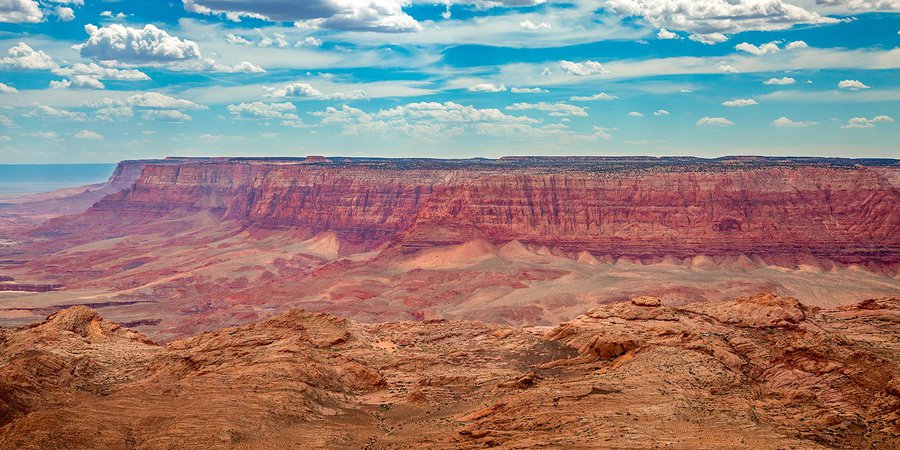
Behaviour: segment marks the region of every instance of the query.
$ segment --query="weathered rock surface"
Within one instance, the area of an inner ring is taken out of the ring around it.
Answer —
[[[149,217],[207,211],[215,216],[264,229],[300,228],[310,237],[323,232],[334,232],[346,251],[374,248],[388,241],[400,242],[407,250],[461,242],[481,237],[497,244],[513,241],[590,254],[650,259],[671,256],[682,258],[700,255],[761,255],[775,262],[797,264],[810,257],[850,263],[896,266],[900,251],[900,189],[896,161],[741,158],[710,160],[668,158],[514,158],[497,160],[256,160],[234,159],[186,160],[168,164],[147,164],[132,188],[102,199],[74,226],[119,228],[124,224],[144,225]],[[47,227],[45,233],[73,231],[70,218]]]
[[[41,324],[17,329],[0,329],[0,448],[485,448],[567,447],[572,448],[896,448],[900,443],[900,328],[900,298],[882,298],[833,309],[806,308],[793,299],[763,295],[710,305],[663,306],[649,298],[598,307],[587,314],[548,330],[514,328],[469,321],[402,322],[365,325],[325,315],[293,311],[250,325],[205,333],[159,346],[139,334],[110,323],[88,308],[78,307],[56,313]]]

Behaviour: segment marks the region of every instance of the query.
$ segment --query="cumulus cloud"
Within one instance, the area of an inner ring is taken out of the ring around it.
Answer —
[[[863,117],[856,117],[849,119],[847,124],[842,126],[841,128],[849,129],[860,128],[870,128],[874,127],[878,124],[888,123],[892,123],[895,121],[892,117],[885,115],[880,115],[870,119]]]
[[[758,46],[745,42],[739,44],[735,46],[735,49],[749,53],[755,55],[759,55],[779,53],[780,49],[778,46],[779,42],[777,41],[766,43]]]
[[[74,120],[77,121],[81,121],[85,119],[84,113],[57,109],[47,105],[38,105],[36,108],[24,114],[27,117],[32,117],[36,118],[45,117]]]
[[[665,28],[660,28],[657,34],[657,39],[664,40],[670,40],[679,38],[679,36],[675,33],[670,31]]]
[[[733,99],[735,100],[726,101],[722,103],[723,106],[730,107],[743,107],[756,105],[759,103],[753,99]]]
[[[763,84],[768,85],[789,85],[797,83],[795,79],[790,77],[784,77],[782,78],[771,78],[763,82]]]
[[[101,134],[88,130],[81,130],[73,135],[74,139],[95,140],[102,140],[105,138]]]
[[[14,122],[4,115],[0,115],[0,126],[7,127],[12,127]]]
[[[60,6],[56,6],[53,11],[54,15],[56,15],[60,21],[67,22],[74,20],[75,18],[74,10],[72,8]]]
[[[550,23],[546,22],[535,23],[530,20],[525,20],[519,22],[519,26],[524,29],[533,31],[543,29],[551,29],[552,27]]]
[[[200,14],[217,15],[221,14],[234,21],[239,21],[244,17],[277,22],[294,22],[296,26],[312,28],[326,28],[351,31],[398,32],[410,32],[422,30],[422,26],[402,9],[411,4],[410,0],[307,0],[300,2],[292,0],[235,0],[231,1],[213,0],[183,0],[184,8],[188,11]]]
[[[299,117],[293,112],[297,109],[291,102],[275,103],[252,102],[248,103],[233,104],[226,107],[227,111],[236,117],[248,117],[268,119],[275,119],[299,121]]]
[[[138,109],[144,119],[158,119],[176,121],[187,121],[191,120],[190,116],[175,114],[170,111],[187,110],[199,110],[206,109],[206,106],[184,99],[175,98],[158,92],[148,92],[135,94],[123,99],[104,98],[98,101],[83,102],[81,106],[95,110],[96,120],[111,121],[117,118],[134,117],[134,109]],[[146,113],[151,110],[168,111],[160,113]]]
[[[643,117],[644,115],[644,114],[640,112],[633,111],[628,113],[628,116],[633,117]]]
[[[41,22],[44,16],[37,2],[32,0],[0,0],[0,22],[13,23],[34,23]]]
[[[715,66],[717,71],[725,73],[738,73],[737,69],[731,65],[723,61],[719,61]]]
[[[292,46],[287,37],[284,33],[274,32],[271,36],[266,34],[261,30],[257,28],[254,35],[238,35],[231,33],[227,34],[225,39],[227,43],[242,45],[252,46],[264,48],[269,47],[284,48]],[[321,45],[321,41],[313,37],[307,37],[305,41],[299,41],[293,46],[299,46],[308,45],[317,47]]]
[[[0,65],[13,69],[34,70],[49,70],[59,67],[48,54],[40,50],[35,50],[23,42],[20,42],[9,49],[7,53],[7,57],[0,58]]]
[[[734,125],[734,122],[722,117],[703,117],[697,121],[696,125],[699,126],[725,127]]]
[[[590,60],[579,63],[564,60],[559,63],[560,67],[566,74],[578,76],[586,76],[598,74],[604,74],[609,73],[600,62]]]
[[[121,12],[117,13],[113,13],[112,11],[106,10],[107,11],[102,11],[100,14],[101,17],[120,19],[127,17],[127,15]]]
[[[666,28],[691,32],[701,42],[710,40],[709,36],[717,34],[733,34],[750,30],[777,30],[789,28],[797,24],[810,23],[836,23],[837,19],[823,17],[816,13],[780,0],[691,0],[606,0],[605,5],[608,10],[623,15],[641,17],[655,28]]]
[[[194,42],[173,36],[151,24],[147,24],[142,28],[132,28],[117,24],[113,24],[103,27],[98,27],[92,24],[87,24],[85,30],[89,36],[85,42],[74,47],[83,57],[106,61],[117,61],[137,64],[171,62],[197,59],[201,57],[200,47]]]
[[[849,79],[845,80],[839,81],[838,88],[843,89],[857,90],[862,89],[867,89],[871,88],[860,81],[856,80],[850,80]]]
[[[701,43],[707,45],[713,45],[727,41],[728,37],[721,33],[694,33],[687,36],[690,40]]]
[[[13,94],[18,92],[19,91],[15,88],[6,84],[2,83],[0,83],[0,94]]]
[[[552,103],[541,102],[537,103],[515,103],[505,108],[508,110],[514,111],[531,110],[535,110],[548,112],[550,116],[570,116],[587,117],[588,115],[585,108],[567,104],[562,102]]]
[[[52,89],[80,88],[85,89],[99,89],[97,90],[105,89],[103,83],[96,78],[90,76],[80,75],[76,75],[67,79],[50,81],[49,86]]]
[[[659,109],[652,114],[655,116],[666,116],[670,115],[670,112],[664,109]]]
[[[105,62],[105,65],[148,66],[165,66],[174,70],[192,70],[231,73],[248,73],[265,72],[262,68],[249,62],[227,65],[208,58],[204,58],[196,42],[174,36],[149,23],[142,28],[133,28],[118,24],[113,24],[103,27],[87,24],[85,30],[89,36],[85,42],[74,47],[83,57]]]
[[[367,99],[369,95],[363,90],[355,90],[347,92],[339,92],[328,94],[323,93],[309,84],[304,82],[295,82],[279,87],[267,87],[264,96],[272,98],[297,97],[302,97],[327,100],[352,100]]]
[[[343,133],[352,135],[397,134],[429,140],[451,138],[455,136],[476,134],[512,138],[553,138],[587,140],[608,139],[608,135],[603,128],[596,127],[589,133],[577,133],[571,130],[563,123],[539,125],[540,121],[524,116],[513,116],[491,108],[482,109],[452,102],[439,103],[435,102],[417,102],[369,113],[362,110],[345,105],[339,108],[331,107],[311,114],[320,118],[322,125],[335,124],[341,126]],[[520,109],[561,109],[551,104],[528,104]]]
[[[157,110],[146,110],[142,112],[141,117],[147,120],[159,120],[173,122],[187,122],[192,120],[191,116],[181,111],[175,110]]]
[[[816,0],[816,4],[827,6],[837,6],[843,8],[862,11],[871,10],[894,11],[900,10],[900,0]]]
[[[812,121],[795,121],[783,116],[775,120],[770,124],[776,127],[801,128],[817,125],[819,123]]]
[[[105,80],[134,81],[142,81],[151,79],[148,75],[138,70],[132,69],[121,69],[105,67],[100,66],[94,63],[84,64],[80,62],[68,67],[62,67],[51,69],[54,74],[65,76],[85,76]]]
[[[467,87],[468,91],[475,92],[489,92],[493,93],[500,92],[505,92],[507,89],[504,84],[496,85],[489,83],[480,83]]]
[[[569,101],[609,101],[617,99],[619,97],[612,95],[603,92],[592,95],[588,96],[574,96],[570,97]]]
[[[809,47],[807,43],[806,42],[801,40],[802,41],[793,41],[787,44],[785,48],[789,50],[791,50],[804,49]]]
[[[510,88],[510,92],[519,94],[538,93],[548,93],[549,91],[545,89],[538,87],[533,87],[529,88],[523,87]]]

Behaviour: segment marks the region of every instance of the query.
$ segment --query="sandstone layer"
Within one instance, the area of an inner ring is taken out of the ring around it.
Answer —
[[[221,220],[231,220],[259,229],[299,229],[311,236],[332,231],[342,246],[342,254],[372,249],[386,243],[400,243],[406,251],[484,238],[497,245],[513,241],[602,256],[657,260],[667,256],[682,258],[703,255],[760,255],[775,262],[798,264],[809,258],[898,269],[900,257],[900,167],[894,160],[854,160],[747,158],[704,160],[689,158],[512,158],[496,160],[380,160],[376,159],[246,160],[240,159],[174,160],[169,164],[147,164],[132,187],[102,199],[78,220],[62,219],[45,228],[43,233],[121,232],[165,215],[185,215],[204,211]]]
[[[256,323],[190,337],[159,346],[140,334],[109,322],[85,306],[67,309],[29,327],[0,330],[0,448],[106,448],[110,449],[217,448],[524,448],[544,447],[569,448],[897,448],[900,444],[900,298],[882,298],[833,309],[806,308],[795,299],[766,294],[729,301],[668,307],[649,297],[597,308],[557,327],[517,328],[471,321],[400,322],[371,325],[296,310]]]

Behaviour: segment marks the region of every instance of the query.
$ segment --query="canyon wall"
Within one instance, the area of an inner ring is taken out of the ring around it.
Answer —
[[[172,160],[159,164],[143,164],[140,175],[130,188],[103,198],[81,217],[81,223],[96,224],[113,219],[149,223],[156,217],[207,212],[217,217],[264,229],[298,228],[311,235],[333,231],[348,250],[371,249],[390,241],[407,250],[483,237],[495,243],[517,241],[569,251],[640,258],[683,257],[699,255],[765,255],[771,259],[812,257],[847,263],[875,263],[896,266],[900,257],[900,167],[895,160],[840,160],[741,158],[706,160],[687,158],[521,158],[461,161],[350,159],[331,160],[231,159]]]

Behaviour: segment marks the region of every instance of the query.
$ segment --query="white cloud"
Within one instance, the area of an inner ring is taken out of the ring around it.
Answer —
[[[628,116],[633,117],[643,117],[644,115],[644,114],[640,112],[633,111],[628,113]]]
[[[117,106],[115,107],[107,107],[96,109],[95,114],[97,120],[107,121],[111,121],[116,118],[125,117],[133,117],[134,115],[132,107],[124,106]]]
[[[587,117],[588,115],[585,108],[567,104],[562,102],[552,103],[541,102],[537,103],[515,103],[505,108],[508,110],[514,111],[531,110],[536,110],[548,112],[550,116],[570,116]]]
[[[624,15],[643,17],[652,27],[689,31],[698,35],[717,33],[733,34],[749,30],[777,30],[789,28],[797,24],[808,23],[836,23],[836,19],[826,17],[780,0],[607,0],[605,3],[607,10]]]
[[[664,109],[659,109],[653,113],[655,117],[656,116],[666,116],[670,115],[670,112]]]
[[[533,87],[529,88],[523,87],[510,88],[510,92],[519,94],[538,93],[548,93],[549,91],[545,89],[538,87]]]
[[[264,97],[277,98],[292,97],[309,98],[329,100],[351,100],[368,99],[367,93],[363,90],[359,89],[346,92],[338,92],[327,94],[323,93],[308,83],[298,82],[291,83],[279,88],[267,87]]]
[[[270,36],[266,34],[261,29],[255,29],[256,36],[242,36],[231,33],[227,34],[225,39],[227,43],[252,46],[264,48],[268,47],[284,48],[292,46],[287,40],[287,36],[283,33],[275,32]],[[321,41],[319,41],[319,45],[321,45]]]
[[[758,46],[744,42],[739,44],[735,46],[735,49],[759,56],[759,55],[772,54],[778,53],[780,50],[778,46],[779,42],[777,41],[766,43]]]
[[[0,126],[7,127],[12,127],[13,123],[9,118],[4,115],[0,115]]]
[[[113,13],[112,11],[106,10],[107,11],[102,11],[100,14],[101,17],[105,17],[118,19],[122,19],[126,17],[127,17],[127,15],[121,12],[117,13]]]
[[[77,139],[94,140],[102,140],[105,138],[101,134],[88,130],[82,130],[72,136]]]
[[[775,120],[770,124],[776,127],[801,128],[817,125],[819,123],[812,121],[795,121],[783,116]]]
[[[175,110],[155,110],[146,110],[142,112],[142,118],[149,120],[160,120],[174,122],[187,122],[192,120],[191,116],[181,111]]]
[[[851,80],[843,80],[838,83],[838,88],[843,89],[857,90],[862,89],[867,89],[871,88],[860,81],[856,80]]]
[[[753,99],[733,99],[735,100],[726,101],[722,103],[723,106],[730,107],[744,107],[749,106],[758,105],[757,101]]]
[[[227,73],[259,73],[265,71],[261,67],[246,61],[231,65],[220,63],[212,59],[203,57],[198,44],[192,41],[173,36],[151,24],[147,24],[142,28],[134,28],[115,23],[101,28],[89,23],[84,29],[90,36],[84,43],[74,46],[81,56],[104,62],[105,65],[132,66],[164,66],[173,70],[209,71]]]
[[[451,102],[442,103],[430,102],[422,102],[403,105],[370,113],[344,105],[340,108],[331,107],[311,114],[320,118],[322,125],[340,124],[344,134],[353,135],[366,135],[379,134],[408,136],[425,140],[446,139],[464,135],[483,135],[517,139],[551,138],[588,141],[610,138],[604,128],[595,127],[590,133],[578,133],[571,130],[563,123],[539,125],[539,121],[525,116],[512,116],[495,109],[480,109]],[[523,104],[520,109],[559,109],[554,104]]]
[[[507,115],[495,108],[479,109],[472,106],[466,106],[452,102],[439,103],[435,102],[418,102],[379,111],[376,117],[381,118],[404,117],[415,119],[430,119],[447,122],[482,122],[480,121],[519,123],[535,123],[539,121],[524,116],[513,116]]]
[[[72,8],[60,6],[56,6],[53,11],[60,21],[67,22],[74,20],[75,18],[74,10]]]
[[[848,10],[859,11],[874,10],[891,11],[895,12],[900,9],[900,1],[896,0],[816,0],[816,4],[828,6],[837,6]]]
[[[723,34],[719,33],[695,33],[688,36],[690,40],[701,43],[707,45],[713,45],[727,41],[728,37]]]
[[[592,95],[588,96],[574,96],[570,97],[569,101],[609,101],[617,99],[619,97],[612,95],[603,92]]]
[[[185,110],[192,109],[197,110],[202,109],[206,109],[206,106],[195,103],[189,100],[176,98],[157,92],[151,91],[132,95],[124,99],[116,99],[104,98],[99,101],[87,102],[82,103],[82,106],[95,109],[115,107],[133,107],[155,109],[178,109]]]
[[[892,117],[885,115],[880,115],[873,118],[856,117],[849,119],[847,124],[841,127],[846,129],[861,128],[871,128],[881,123],[892,123],[895,121]]]
[[[59,136],[57,133],[50,131],[46,131],[48,132],[36,132],[28,133],[29,136],[37,137],[49,140],[59,140]]]
[[[738,70],[733,66],[723,61],[719,61],[715,66],[717,71],[725,73],[738,73]]]
[[[27,117],[47,117],[73,120],[78,121],[84,120],[85,116],[84,113],[57,109],[47,105],[38,105],[36,108],[24,114]]]
[[[676,39],[680,37],[675,33],[670,31],[665,28],[660,28],[657,34],[657,39],[663,40],[667,40]]]
[[[322,93],[309,84],[302,82],[296,82],[284,86],[280,88],[267,88],[266,92],[263,96],[268,97],[274,97],[278,98],[283,97],[318,97],[322,96]]]
[[[489,83],[480,83],[467,87],[468,91],[475,92],[491,92],[489,93],[505,92],[507,89],[504,84],[496,85]]]
[[[74,76],[81,75],[104,80],[135,81],[141,81],[148,80],[151,78],[141,71],[133,69],[119,69],[100,66],[94,63],[85,64],[81,63],[77,63],[71,66],[52,69],[53,74],[65,76]]]
[[[19,91],[15,88],[6,84],[2,83],[0,83],[0,94],[13,94],[18,92]]]
[[[294,120],[299,119],[294,112],[296,108],[291,102],[275,103],[251,102],[249,103],[244,103],[229,105],[226,108],[228,112],[235,116],[264,118],[269,119],[289,119]]]
[[[50,81],[49,86],[50,89],[66,89],[72,87],[86,89],[96,89],[101,90],[106,87],[97,78],[81,75],[71,76],[70,79],[59,80]]]
[[[796,84],[796,79],[789,77],[784,77],[782,78],[771,78],[763,82],[763,84],[768,85],[785,85]]]
[[[293,47],[320,47],[323,45],[323,41],[313,36],[307,36],[302,39],[295,42]]]
[[[804,49],[809,47],[807,43],[806,42],[801,40],[802,41],[793,41],[787,44],[785,48],[789,50],[791,50]]]
[[[0,64],[13,69],[34,70],[47,70],[56,68],[58,66],[47,53],[40,50],[35,50],[23,42],[20,42],[9,49],[7,53],[7,57],[0,58]]]
[[[526,19],[518,23],[520,27],[526,30],[530,30],[551,29],[552,27],[550,23],[546,22],[535,23],[530,20]]]
[[[98,60],[141,64],[152,63],[163,63],[197,59],[201,57],[200,47],[194,42],[173,36],[151,24],[147,24],[142,28],[132,28],[117,24],[113,24],[103,27],[87,24],[84,29],[90,36],[85,42],[73,47],[80,52],[81,56]]]
[[[422,30],[421,25],[412,17],[403,11],[403,7],[410,4],[410,0],[307,0],[300,2],[289,0],[240,0],[227,2],[219,0],[182,0],[186,11],[202,14],[224,14],[229,20],[238,21],[244,17],[279,22],[294,22],[298,27],[315,28],[328,28],[340,30],[386,32],[408,32]]]
[[[564,60],[559,62],[560,67],[566,74],[578,76],[585,76],[609,73],[600,62],[590,60],[579,63]]]
[[[43,14],[37,2],[32,0],[0,0],[0,23],[4,22],[9,23],[36,23],[43,21]]]
[[[697,121],[696,126],[707,126],[722,127],[733,126],[734,122],[722,117],[703,117]]]

